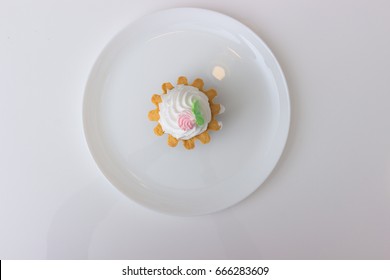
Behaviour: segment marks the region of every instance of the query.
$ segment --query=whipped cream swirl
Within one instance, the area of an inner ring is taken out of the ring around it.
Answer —
[[[162,102],[159,103],[160,117],[159,122],[164,132],[170,134],[177,139],[187,140],[202,133],[206,130],[208,125],[211,120],[211,111],[207,96],[196,87],[184,85],[177,85],[176,87],[170,90],[165,94],[162,95]],[[192,107],[195,101],[198,101],[200,106],[200,112],[204,120],[203,125],[198,125],[195,120],[195,117],[192,113]]]

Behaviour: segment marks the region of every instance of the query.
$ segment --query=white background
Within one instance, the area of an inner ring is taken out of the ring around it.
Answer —
[[[226,258],[291,259],[390,259],[390,5],[388,1],[185,1],[127,1],[123,0],[97,1],[22,1],[0,0],[0,259],[146,259],[152,258],[203,259]],[[90,69],[105,44],[120,30],[139,17],[161,9],[186,6],[206,8],[230,15],[252,28],[272,49],[284,70],[290,90],[292,106],[291,130],[285,151],[273,173],[252,196],[232,208],[215,214],[190,218],[169,216],[143,208],[122,195],[102,175],[91,157],[83,134],[82,121],[82,106],[83,92]]]

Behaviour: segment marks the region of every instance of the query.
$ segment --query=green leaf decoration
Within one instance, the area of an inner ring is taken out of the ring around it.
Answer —
[[[193,104],[192,105],[192,111],[195,117],[196,123],[199,127],[200,126],[204,124],[204,119],[201,113],[200,108],[200,104],[199,100],[195,100]]]

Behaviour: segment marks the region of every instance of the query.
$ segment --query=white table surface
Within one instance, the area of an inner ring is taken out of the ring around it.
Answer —
[[[272,259],[390,259],[390,1],[221,1],[150,1],[91,0],[77,1],[22,1],[0,0],[0,259],[216,259],[245,258]],[[259,189],[246,200],[231,208],[215,214],[188,218],[171,216],[149,210],[133,202],[116,190],[100,172],[90,154],[83,134],[82,117],[83,92],[90,69],[105,44],[120,30],[139,17],[161,9],[185,6],[207,8],[232,16],[250,27],[270,46],[283,68],[289,85],[292,105],[292,122],[286,149],[273,173]]]

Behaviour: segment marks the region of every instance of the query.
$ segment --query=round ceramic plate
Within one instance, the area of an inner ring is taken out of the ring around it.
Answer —
[[[261,185],[275,166],[284,148],[288,133],[290,116],[290,106],[287,85],[278,62],[263,41],[247,27],[232,18],[213,11],[190,8],[181,8],[157,12],[139,19],[120,32],[105,48],[94,65],[85,90],[83,114],[85,135],[91,152],[100,169],[113,185],[130,198],[145,206],[163,212],[180,215],[197,215],[218,211],[233,205],[247,197]],[[224,124],[222,130],[210,133],[211,143],[204,145],[197,141],[194,150],[187,150],[180,144],[174,148],[167,146],[167,134],[159,137],[152,133],[156,123],[148,120],[148,112],[156,107],[151,102],[151,95],[161,92],[161,83],[168,82],[175,84],[178,77],[184,75],[191,82],[196,78],[203,78],[206,89],[213,88],[219,93],[214,102],[223,104],[227,110],[217,118]]]

